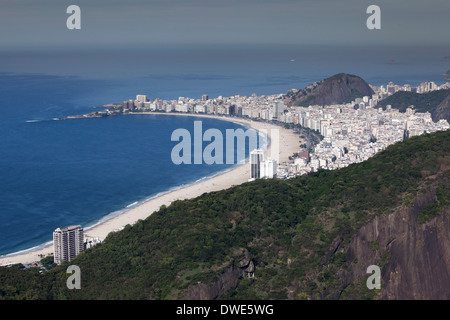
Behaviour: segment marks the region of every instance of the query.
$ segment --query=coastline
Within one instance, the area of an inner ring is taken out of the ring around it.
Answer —
[[[216,174],[189,185],[164,192],[152,197],[137,205],[129,208],[124,208],[124,212],[110,218],[106,216],[93,225],[85,228],[85,237],[98,238],[103,241],[110,232],[118,231],[124,228],[128,224],[132,225],[139,220],[143,220],[159,209],[162,205],[169,206],[173,201],[189,199],[197,197],[205,193],[227,189],[233,186],[247,182],[250,176],[250,167],[247,161],[231,169]],[[145,114],[150,115],[165,115],[188,116],[219,119],[218,120],[234,122],[256,130],[266,130],[269,140],[270,138],[271,129],[279,129],[279,156],[280,162],[288,161],[288,157],[299,150],[300,137],[291,130],[265,122],[253,121],[251,119],[233,118],[211,115],[200,114],[145,112],[143,113],[131,113],[135,115]],[[18,263],[27,264],[39,261],[44,257],[53,253],[53,246],[51,241],[37,246],[0,257],[0,266],[14,264]],[[272,143],[268,145],[267,154],[271,154]]]

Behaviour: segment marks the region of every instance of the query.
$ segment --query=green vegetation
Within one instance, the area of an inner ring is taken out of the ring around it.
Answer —
[[[374,251],[378,251],[379,249],[379,243],[377,241],[373,241],[369,243],[369,245],[370,249]]]
[[[431,203],[425,206],[419,214],[418,217],[418,223],[423,224],[428,222],[435,217],[439,215],[443,212],[444,208],[450,205],[450,200],[448,194],[450,194],[450,187],[445,185],[441,182],[436,190],[436,199]]]
[[[35,268],[23,269],[23,265],[16,265],[8,268],[0,268],[0,299],[28,300],[39,299],[51,299],[51,284],[46,277],[39,273],[39,269]]]
[[[387,251],[381,255],[381,261],[380,268],[382,268],[389,260],[391,256],[391,253],[388,251]]]
[[[376,292],[366,290],[364,278],[344,288],[340,273],[358,262],[347,257],[346,247],[354,234],[374,216],[387,213],[404,204],[406,198],[416,196],[427,178],[445,169],[447,178],[450,174],[450,131],[415,137],[389,147],[367,161],[334,171],[320,170],[314,173],[288,180],[258,180],[217,192],[212,192],[191,200],[177,201],[120,232],[111,233],[103,243],[87,250],[70,263],[82,268],[81,290],[67,290],[66,285],[66,265],[58,266],[42,274],[32,270],[20,270],[15,267],[0,269],[0,299],[180,299],[199,283],[211,285],[227,270],[238,267],[240,257],[236,254],[242,247],[247,249],[255,266],[255,279],[241,278],[237,287],[222,293],[216,298],[223,299],[303,299],[331,298],[368,299],[376,297]],[[449,205],[449,183],[447,179],[436,190],[436,207],[441,208]],[[382,264],[389,263],[391,253],[385,252],[381,255]],[[380,255],[378,243],[372,243],[373,255]],[[435,208],[425,208],[423,214],[429,218]],[[336,248],[335,239],[341,239]]]
[[[56,265],[54,262],[54,257],[51,255],[46,257],[41,260],[40,261],[47,270],[49,270],[57,266]]]
[[[441,119],[446,119],[450,121],[449,117],[446,117],[444,112],[437,110],[439,105],[450,95],[450,88],[445,90],[438,90],[427,93],[420,94],[411,92],[399,91],[383,100],[379,102],[377,106],[386,109],[386,105],[390,105],[394,108],[397,109],[401,112],[405,112],[409,106],[414,105],[417,112],[430,112],[434,121]]]

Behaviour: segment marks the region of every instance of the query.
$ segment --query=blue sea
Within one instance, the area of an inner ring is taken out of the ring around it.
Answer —
[[[171,159],[172,149],[179,141],[171,141],[172,132],[179,128],[188,129],[194,138],[194,121],[202,121],[203,132],[210,128],[217,128],[225,134],[225,129],[237,129],[243,126],[227,121],[170,115],[132,115],[95,119],[65,120],[53,120],[62,115],[76,114],[93,110],[73,101],[74,96],[88,100],[91,87],[82,80],[74,80],[45,76],[23,76],[3,75],[0,80],[9,84],[1,88],[2,105],[0,145],[1,154],[0,165],[0,253],[5,254],[26,249],[51,240],[52,231],[56,228],[72,224],[80,224],[86,227],[96,223],[108,216],[118,214],[135,202],[141,202],[160,193],[210,177],[222,171],[231,169],[233,165],[175,165]],[[53,95],[54,90],[59,94]]]
[[[220,120],[173,116],[143,115],[58,121],[54,118],[94,111],[96,106],[135,98],[136,94],[146,94],[149,98],[176,99],[180,96],[198,98],[205,93],[211,98],[219,96],[284,93],[291,88],[299,89],[337,73],[344,72],[359,75],[372,85],[381,85],[393,81],[397,84],[417,85],[425,81],[443,82],[442,74],[449,69],[450,48],[412,48],[278,47],[253,46],[249,47],[223,47],[143,48],[131,50],[105,48],[97,51],[55,50],[46,49],[21,51],[17,49],[0,50],[0,256],[38,246],[52,240],[52,232],[55,228],[73,224],[80,224],[86,227],[125,210],[129,205],[231,169],[233,165],[174,165],[171,160],[171,150],[177,144],[171,140],[171,133],[179,127],[192,131],[194,120],[203,120],[203,129],[216,128],[220,130],[241,128],[238,124]]]

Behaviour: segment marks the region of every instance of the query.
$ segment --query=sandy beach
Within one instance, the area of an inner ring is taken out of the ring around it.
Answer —
[[[170,192],[149,200],[121,214],[106,221],[85,229],[85,237],[98,237],[101,241],[111,232],[120,230],[128,224],[133,225],[136,221],[146,218],[159,209],[163,205],[169,206],[173,201],[194,198],[208,192],[223,190],[242,183],[247,182],[250,177],[250,166],[248,162],[229,171],[198,183]],[[288,161],[288,157],[299,151],[300,140],[299,136],[292,131],[272,124],[238,118],[230,118],[208,115],[186,114],[175,114],[182,116],[193,116],[207,118],[214,118],[229,121],[237,122],[248,126],[256,130],[265,130],[272,141],[271,129],[278,129],[279,149],[279,158],[280,162]],[[27,264],[41,260],[43,257],[53,253],[53,246],[49,245],[43,248],[19,254],[2,256],[0,259],[0,266],[5,265],[19,263]],[[274,144],[273,140],[266,153],[270,155]],[[165,115],[175,115],[172,113],[161,113]]]

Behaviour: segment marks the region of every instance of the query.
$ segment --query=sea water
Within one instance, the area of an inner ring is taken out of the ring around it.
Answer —
[[[91,83],[84,88],[84,81],[48,76],[30,76],[5,74],[0,78],[5,84],[1,93],[0,174],[0,255],[27,249],[51,240],[52,232],[55,228],[73,224],[88,226],[96,223],[105,217],[117,214],[138,204],[153,196],[194,183],[233,168],[234,164],[175,165],[171,159],[171,151],[178,141],[171,141],[172,131],[181,128],[186,129],[194,135],[194,121],[202,121],[203,132],[211,128],[219,129],[225,137],[225,129],[245,128],[241,125],[228,121],[171,115],[132,115],[103,118],[71,120],[54,120],[60,116],[91,111],[92,105],[85,108],[74,103],[73,96],[78,94],[82,96],[91,91]],[[105,102],[109,102],[108,96],[104,96]]]

